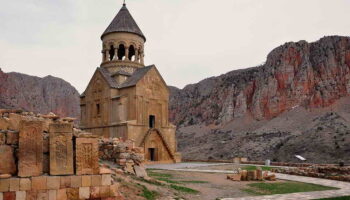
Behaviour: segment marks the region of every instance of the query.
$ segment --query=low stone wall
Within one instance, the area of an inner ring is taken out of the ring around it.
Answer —
[[[73,118],[61,118],[51,113],[48,115],[43,115],[11,110],[0,110],[0,200],[36,200],[34,199],[55,200],[108,199],[108,200],[119,199],[118,185],[114,183],[111,176],[113,172],[99,167],[99,149],[97,136],[74,129]]]
[[[273,172],[277,173],[281,173],[293,175],[305,176],[312,177],[329,179],[333,180],[344,181],[350,182],[350,167],[346,167],[326,166],[314,166],[310,167],[306,167],[288,168],[280,168],[272,169]]]
[[[43,199],[44,200],[69,200],[92,199],[102,199],[100,198],[112,199],[109,197],[117,197],[119,196],[117,183],[112,185],[111,174],[107,174],[103,175],[96,175],[74,176],[41,176],[25,178],[18,178],[16,177],[4,179],[0,179],[0,199],[9,200]]]

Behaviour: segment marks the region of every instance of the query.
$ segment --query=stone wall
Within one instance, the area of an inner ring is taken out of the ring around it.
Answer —
[[[73,128],[73,118],[60,118],[54,114],[44,115],[23,112],[15,110],[0,110],[0,200],[35,199],[65,200],[84,199],[118,199],[118,185],[113,183],[111,170],[100,169],[99,163],[98,138],[90,133],[85,133],[80,130]]]

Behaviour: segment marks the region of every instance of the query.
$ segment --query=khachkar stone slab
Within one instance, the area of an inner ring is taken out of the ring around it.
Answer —
[[[72,137],[73,125],[66,123],[53,123],[49,125],[49,131],[50,153],[50,175],[69,175],[74,174],[73,161],[73,146]]]
[[[20,121],[19,145],[19,151],[18,158],[19,156],[18,172],[18,176],[22,177],[39,176],[42,174],[43,170],[43,121]]]
[[[98,154],[98,139],[96,138],[77,138],[76,141],[76,174],[79,175],[99,174],[99,166],[98,159],[99,161]]]

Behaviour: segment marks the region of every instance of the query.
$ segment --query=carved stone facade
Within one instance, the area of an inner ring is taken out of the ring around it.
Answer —
[[[103,44],[101,67],[96,70],[87,88],[81,97],[81,128],[107,138],[122,138],[126,140],[133,140],[138,147],[144,148],[146,162],[176,162],[181,160],[181,155],[175,151],[177,147],[175,135],[176,127],[169,122],[169,91],[167,86],[156,67],[153,65],[145,67],[143,63],[144,54],[143,50],[146,39],[127,9],[125,4],[101,37]]]

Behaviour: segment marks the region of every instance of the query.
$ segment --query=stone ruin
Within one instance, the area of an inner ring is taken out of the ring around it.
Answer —
[[[104,160],[109,161],[116,164],[123,169],[124,173],[135,174],[137,177],[148,178],[144,165],[143,166],[144,160],[144,152],[143,148],[139,147],[135,147],[134,141],[130,140],[125,141],[120,138],[112,138],[106,139],[104,138],[99,140],[100,145],[99,146],[99,153],[100,159]]]
[[[257,169],[255,170],[242,170],[239,168],[237,168],[233,170],[234,172],[233,174],[227,175],[227,179],[234,181],[261,181],[265,180],[270,181],[276,181],[276,177],[275,174],[269,174],[268,171],[263,171],[261,167],[257,167]]]
[[[99,160],[99,139],[92,134],[86,133],[74,128],[73,122],[73,118],[60,118],[52,113],[48,115],[37,115],[32,113],[9,110],[0,110],[0,200],[33,200],[37,199],[48,200],[69,200],[92,199],[104,199],[106,200],[119,199],[118,185],[113,183],[111,170],[100,169]]]

